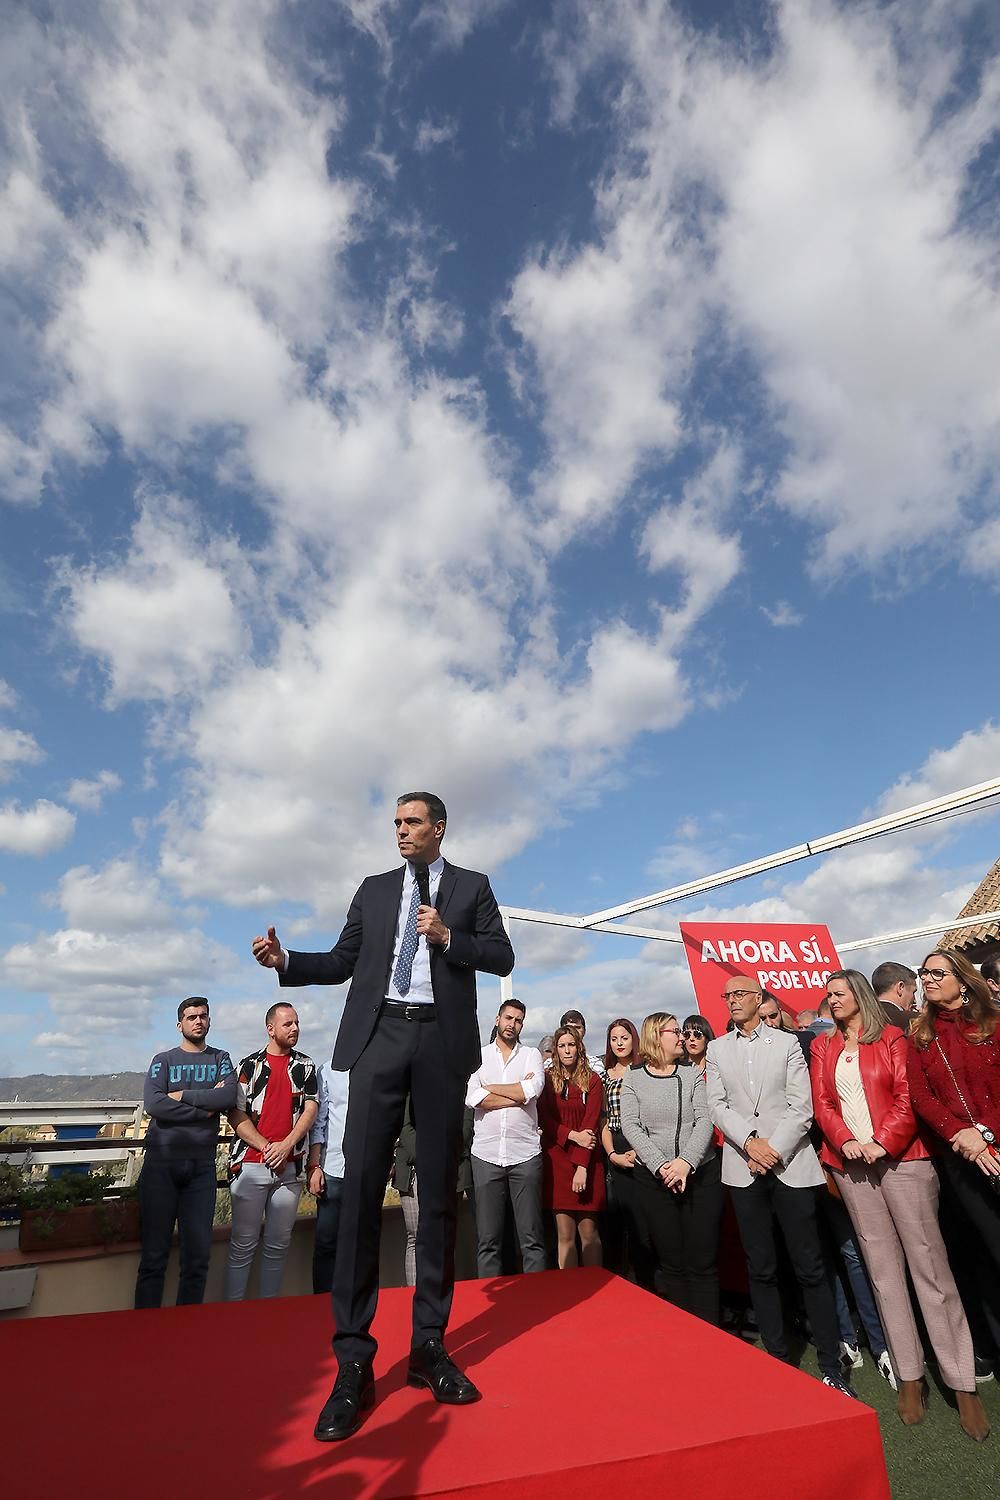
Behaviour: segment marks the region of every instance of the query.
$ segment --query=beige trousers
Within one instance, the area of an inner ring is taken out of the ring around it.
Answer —
[[[918,1380],[924,1373],[924,1357],[907,1288],[908,1269],[943,1381],[954,1390],[975,1391],[974,1353],[971,1336],[938,1225],[939,1185],[936,1168],[931,1160],[897,1161],[885,1157],[871,1166],[861,1162],[848,1162],[835,1178],[853,1223],[875,1295],[894,1370],[900,1380]]]

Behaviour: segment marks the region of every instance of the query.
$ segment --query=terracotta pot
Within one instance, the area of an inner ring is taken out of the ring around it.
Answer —
[[[22,1252],[77,1248],[139,1240],[139,1206],[137,1198],[59,1208],[42,1208],[22,1210],[18,1245]]]

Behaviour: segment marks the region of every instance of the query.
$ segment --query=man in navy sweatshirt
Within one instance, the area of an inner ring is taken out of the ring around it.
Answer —
[[[144,1162],[139,1181],[142,1250],[135,1290],[135,1308],[160,1307],[173,1230],[177,1223],[181,1254],[177,1304],[202,1303],[208,1271],[216,1196],[216,1141],[220,1116],[236,1104],[236,1075],[228,1052],[206,1045],[210,1022],[208,1001],[203,997],[190,997],[179,1004],[177,1027],[182,1039],[180,1045],[154,1056],[144,1082],[144,1107],[149,1119]]]

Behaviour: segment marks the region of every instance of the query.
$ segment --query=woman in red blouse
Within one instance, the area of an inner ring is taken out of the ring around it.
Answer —
[[[555,1033],[553,1059],[537,1108],[543,1148],[543,1204],[555,1213],[559,1269],[577,1266],[576,1238],[579,1234],[583,1265],[601,1265],[602,1251],[596,1217],[605,1204],[603,1157],[598,1146],[600,1122],[603,1110],[603,1086],[600,1077],[591,1071],[579,1034],[572,1027],[562,1027]]]
[[[923,1422],[927,1398],[923,1350],[909,1297],[907,1279],[912,1280],[943,1381],[955,1392],[962,1429],[979,1442],[989,1435],[989,1424],[976,1389],[973,1343],[938,1225],[939,1182],[913,1111],[907,1079],[907,1046],[901,1029],[888,1024],[865,976],[854,969],[829,974],[826,994],[836,1029],[814,1039],[810,1055],[815,1118],[824,1138],[820,1157],[829,1168],[853,1224],[872,1285],[898,1385],[898,1413],[906,1426]]]
[[[986,982],[958,950],[946,949],[929,953],[920,970],[926,1004],[911,1027],[908,1052],[908,1075],[914,1110],[934,1134],[939,1166],[952,1190],[952,1197],[968,1226],[969,1236],[978,1246],[979,1283],[985,1316],[996,1338],[1000,1338],[1000,1154],[1000,1009]]]

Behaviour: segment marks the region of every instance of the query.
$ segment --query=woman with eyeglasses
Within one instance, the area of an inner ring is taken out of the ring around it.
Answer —
[[[962,1429],[979,1442],[989,1435],[989,1425],[976,1389],[972,1339],[938,1225],[939,1186],[934,1164],[918,1128],[909,1090],[906,1041],[900,1029],[887,1023],[866,977],[857,970],[841,970],[828,975],[827,997],[835,1028],[813,1041],[811,1070],[815,1117],[823,1135],[822,1160],[831,1170],[856,1232],[875,1295],[898,1384],[897,1410],[905,1426],[924,1420],[927,1397],[923,1350],[908,1292],[907,1274],[912,1282],[943,1381],[955,1392]]]
[[[995,1343],[1000,1347],[1000,1033],[1000,1007],[986,982],[959,950],[943,949],[929,954],[918,972],[926,1002],[911,1024],[907,1062],[909,1082],[915,1112],[934,1134],[939,1166],[950,1190],[949,1199],[967,1227],[967,1238],[977,1246],[976,1266],[984,1316]]]
[[[602,1078],[590,1068],[579,1031],[563,1025],[555,1032],[552,1064],[538,1102],[538,1119],[543,1151],[543,1206],[554,1212],[557,1236],[557,1258],[559,1270],[577,1266],[576,1239],[579,1234],[583,1265],[601,1265],[603,1252],[596,1218],[605,1205],[605,1179],[599,1141],[599,1129],[604,1106]]]
[[[664,1295],[676,1305],[714,1325],[719,1323],[718,1255],[723,1196],[719,1158],[714,1145],[703,1073],[696,1067],[680,1067],[684,1049],[681,1028],[673,1015],[659,1012],[645,1018],[640,1035],[641,1068],[631,1068],[622,1081],[620,1107],[622,1129],[637,1158],[635,1168],[636,1201],[657,1256]]]

